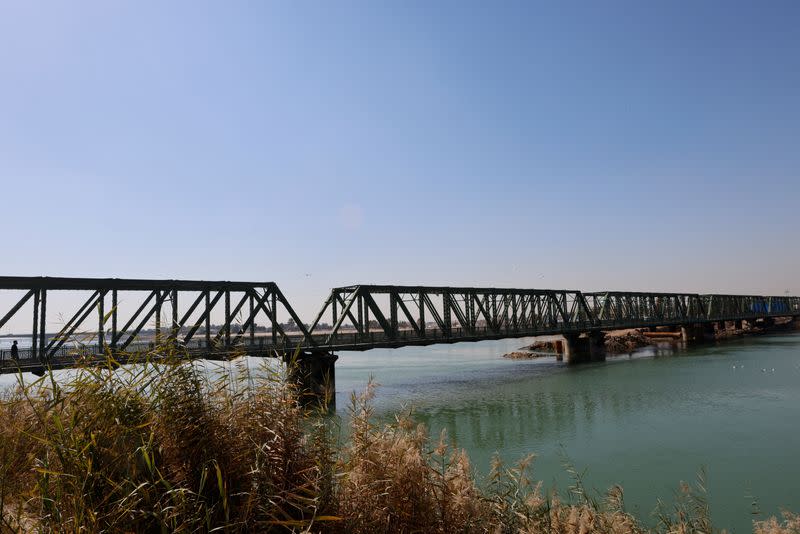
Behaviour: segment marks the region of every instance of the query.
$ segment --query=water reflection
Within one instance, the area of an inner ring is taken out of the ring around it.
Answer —
[[[414,406],[416,420],[426,424],[435,435],[443,428],[458,446],[466,448],[479,472],[486,472],[494,452],[511,462],[532,451],[539,454],[535,471],[541,479],[567,486],[559,453],[562,448],[578,468],[589,468],[589,486],[603,489],[620,482],[626,486],[628,504],[648,515],[658,498],[669,498],[680,480],[693,480],[701,466],[708,470],[713,514],[723,525],[744,531],[750,531],[748,493],[757,495],[764,511],[777,514],[779,507],[800,502],[800,490],[794,482],[800,475],[793,451],[800,446],[800,429],[790,421],[800,420],[800,335],[781,335],[736,339],[717,344],[693,347],[666,344],[599,362],[570,368],[550,360],[508,361],[499,356],[524,344],[519,342],[496,342],[401,354],[344,355],[336,372],[340,395],[361,385],[371,369],[382,386],[378,391],[378,412],[387,417],[401,406]]]

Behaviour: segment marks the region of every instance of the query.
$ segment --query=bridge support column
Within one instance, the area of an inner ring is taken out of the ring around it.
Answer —
[[[578,334],[566,334],[564,337],[564,358],[567,364],[571,365],[579,363],[583,363],[591,360],[591,345],[589,336],[581,336]]]
[[[699,341],[703,341],[705,338],[705,332],[706,328],[702,325],[694,324],[683,324],[681,327],[681,340],[685,343],[695,343]],[[714,327],[712,324],[711,329],[711,335],[714,336]]]
[[[713,323],[707,323],[703,324],[689,324],[681,325],[681,338],[684,343],[692,343],[705,341],[714,339],[714,327]]]
[[[606,357],[605,344],[605,332],[591,332],[588,337],[589,339],[589,343],[590,361],[605,361]]]
[[[564,358],[567,362],[568,366],[585,360],[582,359],[586,352],[581,350],[580,338],[579,334],[564,334]]]
[[[704,341],[712,341],[716,338],[715,335],[715,327],[714,323],[703,323],[702,327],[702,337]]]
[[[335,410],[335,363],[338,359],[337,355],[326,352],[318,353],[302,353],[293,361],[284,359],[288,366],[289,378],[298,386],[298,395],[301,405],[308,407],[316,405],[331,411]]]
[[[695,341],[695,332],[694,325],[683,325],[679,328],[681,328],[681,338],[684,343],[689,343]]]
[[[553,341],[553,345],[555,352],[557,361],[563,361],[563,357],[566,350],[565,348],[566,342],[563,340],[557,340]],[[799,325],[800,327],[800,322]]]

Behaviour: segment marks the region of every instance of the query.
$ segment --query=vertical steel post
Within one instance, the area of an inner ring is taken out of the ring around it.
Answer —
[[[256,324],[254,315],[255,313],[255,308],[254,297],[252,292],[249,297],[249,309],[251,321],[250,322],[250,346],[255,345],[255,328]]]
[[[224,332],[225,345],[227,348],[230,344],[230,325],[232,320],[230,306],[230,290],[226,289],[225,291],[224,298],[225,313]]]
[[[161,341],[161,291],[156,289],[155,295],[156,299],[155,304],[155,344],[158,345]]]
[[[426,335],[425,305],[423,292],[420,292],[418,298],[419,296],[419,320],[420,324],[419,325],[421,337],[425,337]]]
[[[444,336],[450,336],[452,327],[451,312],[450,293],[446,290],[442,292],[443,312],[443,325],[445,328]]]
[[[210,290],[206,290],[204,293],[205,299],[205,332],[206,348],[207,350],[211,348],[211,305]]]
[[[392,291],[390,294],[390,325],[393,338],[399,334],[399,330],[397,312],[398,305],[397,304],[397,300],[399,297],[396,291]]]
[[[105,308],[104,304],[105,298],[105,291],[101,291],[101,292],[98,298],[98,319],[97,342],[98,354],[103,354],[105,349],[104,348],[105,343],[104,334],[104,326]]]
[[[470,308],[470,300],[466,292],[458,295],[463,303],[463,315],[465,323],[463,327],[466,331],[466,333],[472,333],[472,322]],[[456,302],[459,300],[456,298]]]
[[[360,329],[357,327],[361,326],[361,330],[364,334],[368,334],[368,325],[365,324],[363,318],[363,298],[360,294],[356,296],[357,312],[357,320],[360,325],[355,325],[357,330]]]
[[[41,292],[39,327],[39,348],[40,356],[44,356],[44,352],[46,348],[46,310],[47,294],[46,289],[42,289]]]
[[[272,335],[273,345],[277,345],[277,297],[275,289],[271,288],[272,293],[271,298],[271,315],[272,331]]]
[[[172,317],[171,338],[176,341],[178,334],[178,325],[179,321],[178,316],[178,293],[177,289],[172,289],[171,294],[171,303]]]
[[[517,295],[511,295],[512,303],[512,325],[515,332],[519,330],[518,313],[518,306]]]
[[[117,327],[117,321],[118,315],[117,311],[118,301],[118,292],[115,288],[112,292],[112,335],[111,348],[116,349]]]
[[[33,322],[32,334],[31,339],[31,355],[35,357],[39,354],[38,351],[38,318],[40,298],[40,290],[37,289],[34,294]]]
[[[471,332],[475,333],[477,326],[477,319],[475,305],[475,297],[474,293],[470,292],[466,297],[469,303],[469,310],[470,318],[469,320],[470,324]]]
[[[369,314],[369,308],[367,304],[366,306],[366,301],[364,301],[363,312],[363,318],[364,330],[366,334],[369,334],[370,323]]]

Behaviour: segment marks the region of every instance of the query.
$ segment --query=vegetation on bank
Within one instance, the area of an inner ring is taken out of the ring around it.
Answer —
[[[622,488],[616,487],[595,498],[584,490],[579,474],[572,472],[574,484],[564,493],[547,492],[532,476],[532,456],[510,467],[497,460],[486,481],[477,482],[465,452],[452,447],[444,435],[435,440],[407,414],[397,416],[391,424],[376,424],[371,407],[372,386],[351,401],[348,432],[339,432],[334,419],[298,406],[296,389],[281,374],[266,367],[258,373],[224,373],[216,378],[188,363],[146,363],[117,370],[111,360],[106,368],[83,368],[58,381],[51,375],[7,393],[0,404],[0,532],[241,532],[286,531],[331,532],[485,532],[568,533],[611,532],[620,534],[649,532],[642,522],[625,511]],[[682,485],[674,504],[660,508],[654,533],[714,532],[702,487]],[[800,534],[800,516],[789,514],[753,524],[756,534]]]

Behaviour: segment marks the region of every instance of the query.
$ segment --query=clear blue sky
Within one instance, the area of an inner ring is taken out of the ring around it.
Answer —
[[[800,2],[763,2],[301,2],[3,2],[0,6],[0,172],[4,245],[0,251],[0,273],[10,275],[99,276],[276,281],[305,318],[313,315],[330,287],[362,282],[754,293],[800,293],[800,210]]]

